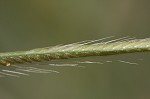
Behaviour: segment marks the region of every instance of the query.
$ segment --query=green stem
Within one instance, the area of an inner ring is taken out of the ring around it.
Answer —
[[[106,42],[100,43],[88,44],[88,42],[83,44],[77,43],[67,45],[57,46],[46,48],[40,48],[27,51],[8,52],[4,53],[0,53],[0,63],[1,65],[10,66],[11,64],[20,63],[29,63],[36,62],[49,61],[53,59],[65,59],[82,57],[95,56],[101,56],[114,55],[127,53],[142,52],[150,51],[150,39],[135,39],[137,40],[133,40],[114,42]]]

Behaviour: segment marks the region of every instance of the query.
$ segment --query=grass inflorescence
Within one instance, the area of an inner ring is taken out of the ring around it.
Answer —
[[[59,45],[51,47],[41,48],[31,50],[27,51],[22,51],[10,52],[0,53],[0,64],[6,66],[10,66],[10,65],[18,63],[19,64],[29,63],[36,62],[40,62],[49,61],[55,59],[65,59],[82,57],[95,56],[102,56],[115,55],[129,53],[139,52],[143,52],[150,51],[150,40],[149,38],[145,39],[134,39],[126,37],[122,37],[124,38],[121,38],[109,41],[103,42],[99,42],[107,38],[103,38],[98,40],[89,40],[81,42],[65,45]],[[106,37],[109,38],[111,37]]]

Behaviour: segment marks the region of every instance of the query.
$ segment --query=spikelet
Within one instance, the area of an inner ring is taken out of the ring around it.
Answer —
[[[97,40],[89,40],[76,43],[74,43],[66,45],[59,45],[51,47],[41,48],[31,50],[27,51],[22,51],[10,52],[0,53],[0,64],[6,66],[10,66],[17,63],[20,64],[36,62],[41,62],[48,61],[56,59],[65,59],[82,57],[95,56],[100,56],[115,55],[129,53],[139,52],[143,52],[150,51],[150,40],[149,38],[145,39],[137,39],[126,37],[121,38],[105,42],[102,42],[102,40],[104,40],[112,37],[113,36],[109,37],[108,37]]]

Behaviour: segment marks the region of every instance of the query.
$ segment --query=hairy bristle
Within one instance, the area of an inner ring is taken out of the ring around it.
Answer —
[[[103,42],[101,41],[107,39],[112,38],[112,36],[110,37],[108,37],[97,40],[89,40],[76,43],[74,43],[66,45],[59,45],[52,47],[40,48],[27,51],[20,51],[14,52],[0,53],[0,64],[2,65],[9,66],[12,64],[18,63],[20,64],[36,62],[40,62],[49,61],[55,59],[65,59],[82,57],[95,56],[101,56],[114,55],[127,53],[140,52],[150,51],[150,40],[149,38],[143,39],[136,39],[128,37],[125,37],[117,39],[107,41]]]

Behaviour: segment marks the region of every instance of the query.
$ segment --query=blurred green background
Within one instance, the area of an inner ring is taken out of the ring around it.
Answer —
[[[145,38],[149,37],[150,29],[150,10],[150,1],[148,0],[80,0],[0,0],[0,52],[33,49],[31,48],[45,47],[60,44],[66,44],[85,40],[90,39],[97,39],[110,36],[121,37],[128,36],[140,38]],[[93,64],[82,64],[87,68],[78,68],[70,67],[60,68],[58,67],[53,69],[60,71],[62,73],[58,74],[53,73],[51,74],[32,74],[28,77],[24,76],[17,78],[10,77],[0,78],[0,99],[150,99],[150,80],[149,53],[144,53],[142,54],[131,54],[106,57],[96,57],[84,58],[84,60],[88,60],[97,61],[103,62],[109,60],[113,60],[113,63],[104,63],[103,65]],[[140,63],[136,66],[122,63],[115,61],[119,59]],[[78,61],[83,60],[81,59],[77,59]],[[143,61],[138,60],[143,58]],[[50,70],[52,68],[47,66]]]

